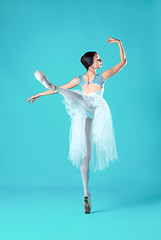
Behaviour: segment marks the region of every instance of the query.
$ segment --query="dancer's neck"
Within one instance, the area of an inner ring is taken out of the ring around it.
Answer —
[[[96,69],[92,68],[88,68],[87,74],[90,75],[96,75]]]

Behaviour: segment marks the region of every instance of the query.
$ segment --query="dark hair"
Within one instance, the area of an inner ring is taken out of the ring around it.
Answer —
[[[93,58],[96,53],[95,51],[89,51],[91,52],[87,52],[82,56],[80,62],[81,60],[81,62],[87,70],[88,70],[88,69],[93,63]]]

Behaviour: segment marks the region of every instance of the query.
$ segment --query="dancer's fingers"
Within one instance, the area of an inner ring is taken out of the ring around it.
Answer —
[[[38,98],[36,98],[31,102],[33,102]]]
[[[109,37],[109,38],[114,39],[113,37]]]

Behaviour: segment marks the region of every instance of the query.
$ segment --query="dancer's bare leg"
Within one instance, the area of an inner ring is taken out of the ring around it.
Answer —
[[[90,196],[89,185],[88,187],[89,177],[89,166],[91,154],[91,148],[92,134],[91,136],[92,132],[91,130],[92,128],[92,119],[91,119],[87,117],[86,119],[85,130],[86,142],[87,146],[87,150],[86,155],[82,158],[81,165],[81,172],[82,180],[84,188],[84,196]]]

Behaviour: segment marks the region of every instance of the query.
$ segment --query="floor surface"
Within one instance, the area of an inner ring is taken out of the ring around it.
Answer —
[[[136,192],[127,190],[123,191],[116,189],[111,190],[105,189],[92,189],[91,194],[91,199],[92,207],[91,214],[85,214],[83,208],[83,196],[80,189],[72,188],[59,188],[59,189],[52,187],[8,187],[0,187],[0,240],[32,240],[69,239],[92,239],[129,240],[150,239],[157,240],[161,239],[161,232],[160,228],[161,224],[161,193],[145,191]]]

